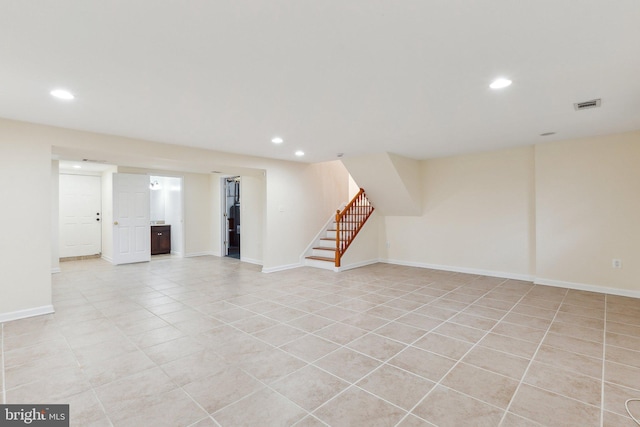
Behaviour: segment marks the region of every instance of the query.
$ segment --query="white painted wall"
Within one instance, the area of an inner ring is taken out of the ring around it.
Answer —
[[[224,208],[223,198],[224,194],[222,193],[223,187],[220,174],[212,174],[209,179],[210,183],[210,191],[209,195],[211,202],[211,224],[212,254],[216,256],[223,256],[222,241],[223,226],[222,219],[222,211]]]
[[[0,322],[53,311],[51,283],[52,251],[52,180],[51,146],[45,141],[24,135],[12,122],[0,121],[0,181],[2,185],[0,192],[3,207],[0,211],[0,222],[3,226],[2,238],[4,243],[0,247]]]
[[[51,237],[51,269],[52,273],[60,272],[59,253],[59,160],[52,160],[51,163]]]
[[[108,170],[102,172],[102,258],[110,262],[113,262],[113,174],[117,172],[117,166],[113,166]]]
[[[342,257],[341,262],[342,269],[347,269],[356,266],[371,264],[377,262],[379,257],[379,240],[380,236],[379,229],[379,223],[381,218],[375,210],[361,229],[356,237]]]
[[[209,175],[199,174],[184,174],[184,198],[185,204],[184,208],[185,220],[184,224],[185,240],[185,256],[209,255],[213,254],[214,248],[212,226],[212,220],[213,216],[211,194],[211,181]]]
[[[348,197],[348,201],[352,200],[358,192],[359,192],[360,188],[356,182],[350,174],[349,176]]]
[[[364,189],[370,201],[374,204],[381,215],[409,215],[421,215],[421,183],[414,181],[420,177],[420,161],[384,152],[358,157],[343,158],[341,161],[358,185]]]
[[[536,175],[537,237],[537,275],[539,279],[553,284],[574,283],[634,291],[640,296],[640,132],[541,144],[535,148]],[[612,269],[612,262],[614,258],[622,260],[622,269]]]
[[[263,261],[263,239],[265,196],[265,182],[264,177],[257,176],[241,176],[240,204],[241,226],[240,242],[241,260],[262,265]]]
[[[469,269],[488,273],[527,277],[532,276],[531,251],[534,237],[532,225],[534,221],[533,147],[524,147],[487,153],[430,160],[422,162],[423,208],[424,215],[413,217],[385,216],[385,241],[391,245],[381,257],[410,265],[436,266],[440,268]]]
[[[330,215],[335,214],[336,208],[348,199],[348,173],[340,161],[334,161],[309,165],[305,164],[294,164],[287,167],[268,169],[266,177],[266,233],[264,245],[263,271],[267,271],[300,265],[299,256],[309,244]]]
[[[183,187],[182,178],[178,177],[164,177],[164,181],[166,185],[164,190],[165,194],[165,219],[166,223],[172,225],[171,239],[172,253],[179,255],[184,255],[184,250],[183,243],[184,239],[183,234],[183,195],[182,191]]]

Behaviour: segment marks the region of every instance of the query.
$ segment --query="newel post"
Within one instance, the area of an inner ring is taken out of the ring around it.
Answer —
[[[340,267],[340,261],[341,257],[340,248],[340,212],[338,209],[336,212],[336,242],[335,261],[335,265],[336,267]]]

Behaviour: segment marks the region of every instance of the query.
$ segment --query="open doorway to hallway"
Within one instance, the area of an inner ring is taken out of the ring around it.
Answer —
[[[183,177],[171,176],[150,175],[149,179],[150,197],[151,246],[151,256],[172,254],[182,256],[184,255],[183,220]]]
[[[230,257],[240,259],[241,255],[240,239],[241,227],[240,205],[241,201],[240,195],[241,185],[240,176],[222,178],[223,194],[224,194],[223,215],[224,255]]]

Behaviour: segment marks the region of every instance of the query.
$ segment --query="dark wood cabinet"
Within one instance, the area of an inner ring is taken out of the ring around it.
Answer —
[[[171,225],[158,225],[156,226],[151,226],[151,255],[163,254],[167,254],[171,253]]]

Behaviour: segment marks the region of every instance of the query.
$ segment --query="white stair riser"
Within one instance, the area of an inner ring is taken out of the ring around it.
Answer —
[[[335,266],[336,265],[332,262],[321,261],[321,260],[306,259],[305,261],[305,265],[308,266],[329,270],[333,270]]]
[[[336,238],[336,232],[335,230],[329,231],[331,230],[327,230],[325,238],[334,239]],[[351,232],[346,232],[344,235],[344,236],[349,237],[351,234]],[[342,232],[341,233],[342,235]]]
[[[358,224],[354,223],[344,223],[346,224],[341,224],[341,226],[340,226],[342,230],[352,230],[356,229]],[[336,224],[334,223],[332,228],[335,229],[336,229]]]
[[[331,258],[335,257],[335,250],[312,249],[312,256],[318,256]]]
[[[335,249],[336,246],[335,239],[331,240],[319,240],[317,246],[322,247]]]

